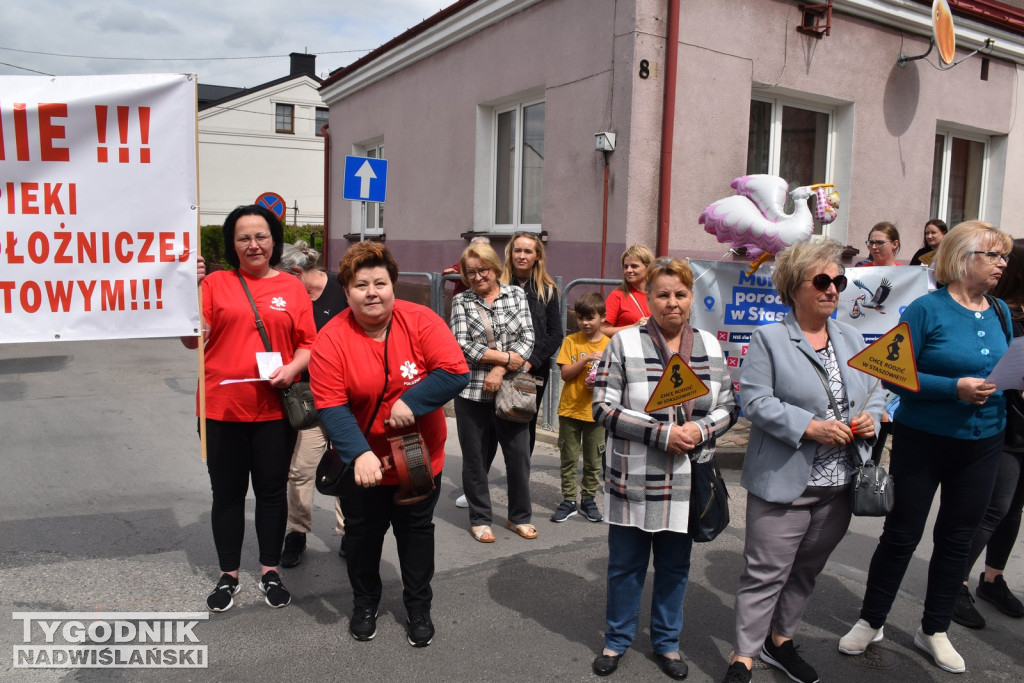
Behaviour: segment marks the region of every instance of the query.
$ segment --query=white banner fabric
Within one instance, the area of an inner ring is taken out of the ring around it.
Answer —
[[[740,368],[752,333],[759,326],[783,320],[790,309],[782,303],[772,285],[773,265],[764,265],[751,276],[746,275],[747,263],[690,260],[695,279],[691,323],[695,327],[715,334],[727,356],[730,368]],[[840,303],[833,318],[852,325],[862,333],[867,344],[873,342],[897,325],[901,314],[909,303],[928,292],[928,270],[922,266],[887,266],[877,267],[846,268],[848,287],[840,295]],[[738,373],[733,370],[734,384],[738,390]]]
[[[196,79],[190,74],[59,77],[0,76],[0,211],[4,216],[0,234],[0,343],[179,336],[195,334],[199,327],[196,279],[198,204],[196,144]]]

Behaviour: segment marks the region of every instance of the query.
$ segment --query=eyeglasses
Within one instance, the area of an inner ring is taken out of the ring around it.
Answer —
[[[465,273],[468,279],[481,278],[486,278],[490,273],[492,269],[490,268],[482,268],[477,270],[467,270]]]
[[[247,235],[241,235],[236,238],[236,242],[240,245],[247,245],[254,240],[259,245],[264,245],[271,241],[272,237],[271,235],[263,233],[259,233],[253,236]]]
[[[865,245],[869,248],[881,247],[886,244],[890,244],[893,242],[886,240],[866,240]]]
[[[1010,256],[1009,254],[1004,254],[1000,252],[990,251],[972,251],[971,253],[975,255],[984,255],[990,263],[994,264],[1001,260],[1005,263],[1008,263]]]
[[[829,286],[834,284],[837,292],[842,292],[846,289],[848,281],[845,275],[838,275],[834,277],[822,273],[814,276],[812,279],[803,281],[810,281],[815,288],[819,291],[824,292],[828,290]]]

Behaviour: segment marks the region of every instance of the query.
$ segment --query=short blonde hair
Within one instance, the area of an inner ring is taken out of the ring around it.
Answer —
[[[973,220],[961,223],[950,229],[939,245],[934,261],[936,282],[945,285],[961,280],[967,275],[969,261],[974,257],[974,251],[987,251],[985,245],[998,245],[998,250],[1004,254],[1009,254],[1013,245],[1013,238],[992,224],[984,221]]]
[[[649,265],[646,274],[646,293],[650,294],[651,288],[654,280],[659,277],[666,275],[676,276],[684,286],[692,291],[694,279],[691,267],[686,261],[678,258],[670,257],[663,257],[658,259]]]
[[[461,281],[467,286],[470,286],[470,282],[466,272],[467,268],[466,263],[469,258],[474,258],[482,261],[485,266],[491,269],[494,273],[496,278],[499,277],[502,271],[502,265],[495,251],[489,244],[471,243],[463,252],[460,258]]]
[[[623,253],[620,259],[620,264],[624,270],[626,258],[634,258],[642,263],[648,268],[654,260],[654,256],[649,248],[641,244],[632,244]],[[623,276],[623,281],[619,288],[623,293],[628,295],[630,292],[630,286]]]
[[[804,278],[808,270],[821,264],[833,263],[837,265],[840,274],[846,272],[841,260],[843,248],[838,242],[820,235],[814,235],[809,240],[784,249],[776,255],[775,266],[772,276],[772,282],[782,302],[791,308],[795,306],[794,295]]]

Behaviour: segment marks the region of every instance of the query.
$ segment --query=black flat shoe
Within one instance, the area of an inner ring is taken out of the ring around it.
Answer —
[[[602,653],[594,661],[592,665],[592,669],[595,674],[599,676],[607,676],[615,672],[622,654],[612,655],[606,655]]]
[[[686,678],[688,674],[688,665],[681,659],[671,659],[658,653],[657,657],[661,670],[672,679],[677,680],[682,680]]]

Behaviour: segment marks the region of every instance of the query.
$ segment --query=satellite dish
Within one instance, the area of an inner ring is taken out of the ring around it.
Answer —
[[[955,58],[956,40],[952,14],[947,0],[934,0],[932,7],[932,17],[934,42],[938,49],[940,58],[943,64],[950,65]]]

